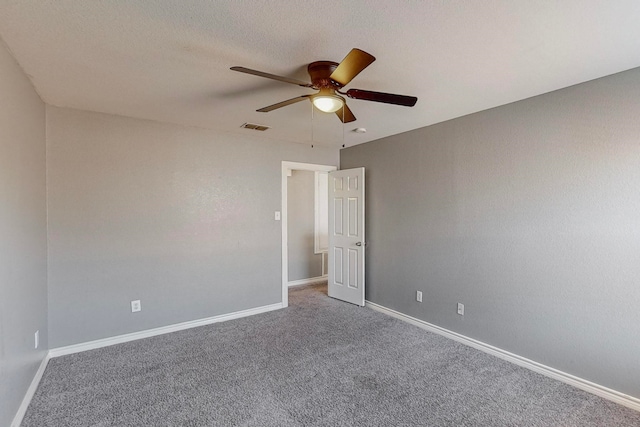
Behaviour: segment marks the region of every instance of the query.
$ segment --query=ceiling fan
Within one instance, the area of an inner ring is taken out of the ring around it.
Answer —
[[[307,69],[310,77],[311,83],[237,66],[231,67],[231,70],[254,75],[317,90],[318,94],[304,95],[280,102],[257,110],[259,112],[267,112],[308,99],[321,111],[328,113],[335,113],[343,123],[353,122],[357,119],[347,105],[344,97],[339,95],[345,95],[350,98],[413,107],[417,101],[417,97],[393,94],[356,89],[350,89],[345,92],[341,91],[350,81],[373,62],[377,58],[359,49],[353,48],[340,64],[330,61],[318,61],[310,63]]]

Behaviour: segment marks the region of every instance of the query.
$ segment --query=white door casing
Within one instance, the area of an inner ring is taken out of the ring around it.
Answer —
[[[364,168],[356,168],[329,172],[329,263],[328,292],[329,296],[364,307],[365,287],[365,235]]]

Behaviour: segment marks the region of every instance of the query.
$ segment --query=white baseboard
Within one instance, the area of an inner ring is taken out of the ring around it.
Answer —
[[[288,287],[291,287],[305,285],[310,284],[316,282],[322,281],[327,279],[328,275],[325,275],[321,276],[293,281],[288,282]]]
[[[29,405],[36,391],[42,377],[44,373],[50,357],[49,353],[46,353],[40,364],[40,365],[34,376],[30,385],[27,390],[10,426],[13,427],[19,427],[23,419]]]
[[[547,366],[507,351],[457,333],[421,320],[396,311],[372,302],[366,301],[366,306],[388,315],[419,327],[426,330],[443,336],[515,364],[546,376],[560,381],[585,391],[640,412],[640,399],[622,393],[603,386]]]
[[[269,305],[201,319],[166,326],[102,339],[92,341],[63,347],[54,348],[49,351],[49,357],[53,358],[61,356],[85,351],[104,347],[173,332],[211,324],[250,316],[280,309],[283,307],[282,303],[277,303]]]

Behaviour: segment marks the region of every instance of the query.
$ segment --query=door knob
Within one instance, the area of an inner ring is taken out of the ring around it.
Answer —
[[[357,241],[356,246],[363,246],[363,243],[364,242],[358,242]],[[365,246],[367,244],[365,243],[364,243]]]

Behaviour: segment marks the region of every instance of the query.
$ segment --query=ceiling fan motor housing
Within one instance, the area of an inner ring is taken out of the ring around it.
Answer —
[[[336,82],[329,78],[330,76],[339,64],[332,61],[317,61],[309,64],[308,70],[313,86],[317,89],[338,89],[342,87]]]

